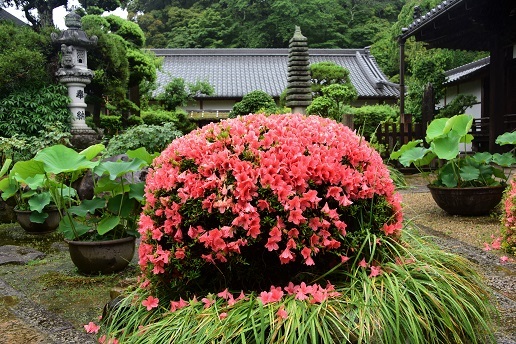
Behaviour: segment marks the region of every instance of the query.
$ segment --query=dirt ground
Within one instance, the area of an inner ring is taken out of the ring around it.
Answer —
[[[497,337],[498,344],[516,344],[516,266],[515,257],[509,257],[509,262],[504,262],[499,259],[507,254],[499,250],[485,250],[486,244],[490,244],[500,236],[501,222],[501,208],[496,209],[488,216],[465,217],[449,215],[437,206],[426,187],[427,181],[418,175],[405,176],[410,188],[399,191],[402,195],[405,219],[419,229],[422,235],[426,235],[443,249],[466,258],[474,264],[479,272],[485,277],[486,282],[493,290],[500,313],[499,330]]]

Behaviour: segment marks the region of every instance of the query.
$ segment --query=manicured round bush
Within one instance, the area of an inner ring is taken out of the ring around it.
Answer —
[[[510,184],[506,191],[504,203],[505,207],[504,208],[502,234],[502,240],[501,247],[508,252],[516,255],[516,179],[513,179]]]
[[[229,114],[229,118],[234,118],[238,116],[244,116],[254,112],[262,110],[266,110],[273,113],[276,108],[276,104],[274,100],[270,95],[263,91],[259,90],[256,90],[249,93],[243,97],[241,101],[236,103],[233,107]]]
[[[143,285],[149,285],[161,299],[220,291],[224,289],[252,291],[268,290],[271,285],[286,286],[289,282],[299,283],[327,273],[341,263],[348,271],[360,265],[375,273],[380,271],[386,245],[381,246],[386,237],[395,238],[400,234],[402,219],[400,203],[388,171],[379,155],[362,139],[346,127],[329,119],[295,114],[265,116],[257,114],[210,124],[176,140],[155,160],[147,178],[146,203],[140,222],[141,244],[139,250],[139,262],[145,278]]]

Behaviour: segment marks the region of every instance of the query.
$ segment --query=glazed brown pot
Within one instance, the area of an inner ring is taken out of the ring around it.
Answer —
[[[471,187],[465,188],[455,188],[439,187],[431,185],[427,185],[434,200],[441,209],[452,215],[473,216],[478,216],[487,215],[500,203],[506,186]]]
[[[134,255],[135,249],[135,237],[128,237],[120,239],[101,241],[67,241],[72,261],[81,273],[88,275],[103,274],[107,274],[120,271],[127,267]]]
[[[27,233],[32,234],[42,234],[51,232],[55,230],[59,225],[60,220],[60,216],[59,212],[57,208],[51,208],[49,209],[45,209],[45,211],[48,215],[48,216],[43,223],[38,223],[30,221],[31,210],[21,210],[13,209],[16,214],[17,221],[20,225]]]

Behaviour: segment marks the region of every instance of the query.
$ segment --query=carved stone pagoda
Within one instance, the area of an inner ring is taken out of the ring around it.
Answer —
[[[309,68],[309,56],[307,40],[302,34],[299,26],[296,26],[294,35],[289,42],[288,76],[286,103],[287,107],[290,107],[292,113],[298,113],[305,114],[305,110],[311,103],[312,98],[311,85],[311,80]]]
[[[85,86],[90,83],[94,75],[92,70],[88,69],[87,64],[87,50],[97,45],[98,38],[95,36],[87,37],[86,33],[82,30],[81,16],[73,11],[65,15],[65,23],[67,29],[59,33],[52,33],[51,38],[54,45],[60,46],[62,52],[60,67],[56,74],[60,82],[68,88],[68,94],[71,99],[69,107],[72,114],[71,127],[71,133],[75,136],[83,136],[94,135],[97,133],[87,126],[85,122],[85,114],[87,105],[84,100],[86,96],[84,90]]]

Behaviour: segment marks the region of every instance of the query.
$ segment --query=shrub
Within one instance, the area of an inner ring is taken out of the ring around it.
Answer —
[[[203,95],[207,95],[209,96],[214,94],[214,88],[206,81],[197,80],[195,83],[187,83],[181,78],[174,78],[171,82],[166,85],[164,92],[158,95],[157,99],[160,100],[166,110],[170,111],[174,111],[179,107],[187,105],[189,101],[193,101],[195,96]]]
[[[189,133],[197,127],[196,123],[188,118],[186,113],[184,110],[170,111],[159,109],[152,109],[150,110],[144,111],[141,113],[141,117],[144,123],[150,125],[161,125],[165,123],[170,122],[174,123],[175,127],[179,130],[184,134]]]
[[[115,115],[101,115],[100,118],[100,123],[99,127],[104,129],[104,134],[110,137],[117,134],[117,133],[123,129],[122,118],[121,116]]]
[[[47,123],[59,122],[66,128],[70,127],[71,114],[68,108],[69,100],[66,88],[62,85],[48,85],[41,88],[29,89],[25,89],[13,92],[0,100],[0,133],[5,137],[10,137],[17,135],[37,136],[39,131],[44,128]]]
[[[0,99],[12,92],[18,91],[29,88],[38,89],[52,81],[52,71],[55,67],[55,61],[51,61],[55,55],[50,40],[50,31],[46,28],[37,33],[30,25],[18,26],[7,20],[0,20]]]
[[[387,105],[366,105],[356,108],[351,108],[355,128],[366,138],[370,138],[382,122],[391,121],[396,121],[399,116],[399,110],[393,106]]]
[[[144,123],[143,119],[139,116],[132,115],[127,118],[127,124],[129,127],[136,126],[144,124]]]
[[[104,341],[117,337],[123,343],[336,343],[449,343],[454,342],[495,343],[489,319],[494,310],[480,278],[467,261],[439,250],[407,233],[402,238],[400,203],[388,171],[378,154],[362,139],[341,124],[316,116],[262,114],[245,116],[208,125],[174,141],[154,162],[146,181],[146,204],[140,220],[139,264],[143,272],[138,289],[119,302],[115,311],[106,314],[100,336]],[[96,324],[88,324],[87,331],[98,331]]]
[[[32,159],[38,151],[56,144],[61,144],[67,146],[71,146],[69,139],[71,138],[71,134],[68,129],[68,127],[59,122],[45,124],[36,136],[19,135],[17,134],[9,138],[4,137],[0,137],[0,165],[8,158],[13,160],[13,165],[18,161],[24,161]]]
[[[247,115],[251,113],[257,112],[258,110],[263,109],[269,112],[273,113],[276,108],[276,104],[274,100],[270,95],[263,91],[259,90],[256,90],[251,92],[244,96],[240,102],[236,102],[229,114],[229,118],[234,118],[238,116],[242,116]]]
[[[142,241],[140,265],[153,286],[161,288],[202,286],[203,291],[229,287],[235,289],[254,290],[265,285],[283,285],[307,275],[321,275],[344,258],[351,258],[350,267],[362,259],[371,262],[378,258],[367,250],[361,251],[357,244],[370,234],[381,239],[398,235],[401,224],[400,205],[388,172],[379,155],[347,128],[328,119],[295,115],[253,115],[206,126],[173,142],[156,161],[148,179],[145,214],[142,218]],[[161,253],[179,256],[181,251],[185,257],[162,262],[157,258]]]
[[[516,255],[516,179],[513,179],[510,184],[506,191],[504,201],[504,211],[502,221],[503,224],[502,229],[502,240],[501,247],[506,251],[511,254]]]
[[[344,84],[331,84],[327,86],[323,86],[319,91],[323,94],[314,99],[311,105],[309,105],[306,111],[310,114],[316,114],[324,117],[328,117],[340,122],[344,113],[344,109],[348,107],[350,103],[358,97],[358,94],[354,86],[350,83]]]
[[[182,136],[182,133],[176,129],[173,123],[169,122],[162,125],[148,125],[144,124],[131,128],[120,134],[116,135],[111,138],[107,147],[106,156],[112,156],[125,153],[128,150],[135,150],[141,147],[145,147],[149,153],[160,152],[164,150],[172,140],[181,136]]]

